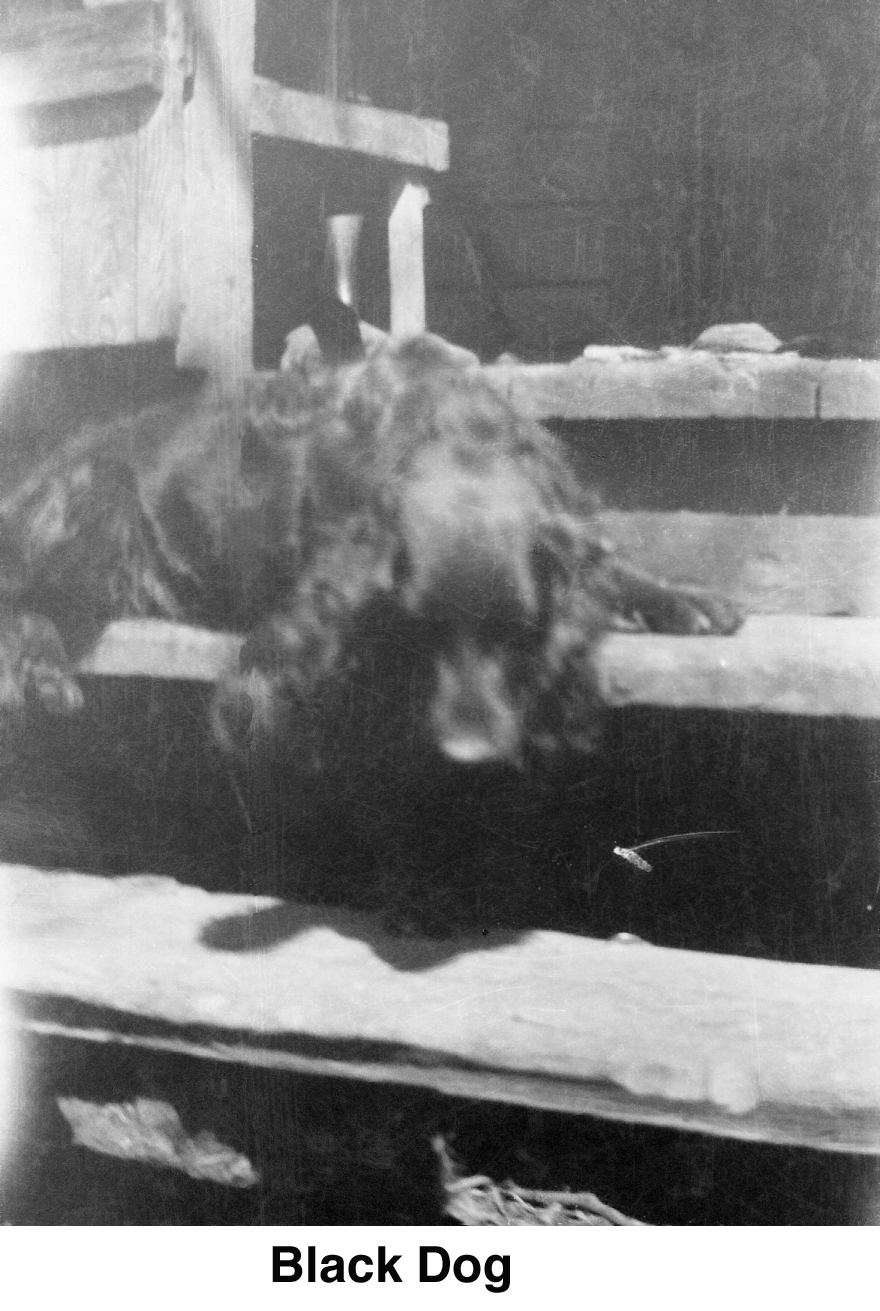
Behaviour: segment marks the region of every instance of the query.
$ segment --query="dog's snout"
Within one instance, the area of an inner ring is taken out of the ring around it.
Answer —
[[[520,763],[521,747],[521,729],[520,718],[511,696],[503,666],[496,657],[482,653],[469,644],[462,644],[455,652],[438,660],[436,685],[431,716],[436,745],[445,757],[459,764]]]

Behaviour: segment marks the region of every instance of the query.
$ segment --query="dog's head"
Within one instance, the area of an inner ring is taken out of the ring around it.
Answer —
[[[377,730],[396,722],[409,744],[427,745],[457,764],[523,763],[530,754],[563,748],[588,749],[595,735],[599,699],[592,672],[591,652],[608,623],[605,607],[584,582],[601,549],[591,528],[594,499],[580,487],[551,435],[516,413],[476,368],[463,365],[432,340],[415,339],[309,382],[278,380],[264,396],[254,419],[276,452],[277,605],[245,647],[242,678],[220,692],[220,738],[225,742],[302,738],[304,725],[343,702],[353,723],[359,698]]]

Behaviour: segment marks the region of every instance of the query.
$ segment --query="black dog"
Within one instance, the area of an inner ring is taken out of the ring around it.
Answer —
[[[462,366],[436,338],[390,346],[352,364],[267,379],[257,390],[241,428],[234,408],[199,399],[77,435],[0,507],[4,552],[0,585],[6,605],[0,691],[7,712],[31,701],[51,710],[77,710],[82,697],[70,664],[114,616],[155,615],[247,633],[240,675],[219,685],[199,735],[203,759],[196,770],[193,746],[181,751],[181,775],[166,791],[185,789],[187,771],[211,778],[209,814],[195,820],[201,854],[223,832],[215,868],[225,863],[227,883],[394,908],[391,915],[438,927],[449,921],[443,896],[436,914],[410,914],[450,885],[486,919],[485,887],[496,919],[505,917],[497,886],[511,880],[510,849],[528,815],[540,831],[551,829],[560,765],[593,749],[602,715],[592,658],[603,633],[618,622],[678,633],[727,633],[741,622],[734,608],[716,596],[670,587],[627,566],[598,534],[596,498],[576,480],[556,439],[515,412],[475,368]],[[215,820],[220,813],[240,820],[240,842]],[[109,865],[149,867],[149,851]],[[244,451],[239,465],[230,454],[240,431]]]

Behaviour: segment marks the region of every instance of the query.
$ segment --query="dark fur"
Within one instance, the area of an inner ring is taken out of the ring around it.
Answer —
[[[344,695],[377,655],[409,663],[423,686],[425,705],[408,714],[410,739],[459,762],[524,764],[536,754],[589,750],[595,741],[600,705],[592,659],[599,637],[619,618],[670,632],[727,632],[739,624],[734,610],[717,598],[666,586],[623,565],[598,535],[596,498],[575,480],[558,443],[542,427],[521,418],[476,372],[453,365],[440,347],[425,339],[383,353],[360,365],[325,375],[304,408],[298,389],[281,384],[267,392],[254,422],[275,456],[273,543],[279,567],[273,608],[251,637],[243,654],[244,679],[220,691],[217,719],[223,738],[239,746],[269,737],[283,744],[301,741],[303,721],[326,716],[326,700]]]
[[[0,518],[5,544],[0,590],[8,609],[2,644],[2,698],[10,712],[27,700],[75,711],[82,697],[67,665],[117,615],[154,615],[247,632],[240,674],[217,687],[210,713],[214,745],[201,741],[214,814],[232,809],[242,824],[237,855],[222,825],[226,883],[394,906],[398,918],[438,880],[473,889],[496,860],[486,849],[504,804],[552,824],[555,765],[593,749],[602,713],[592,658],[602,634],[618,621],[676,632],[729,632],[740,620],[720,599],[667,586],[627,567],[599,537],[596,498],[576,481],[556,439],[519,415],[473,370],[460,365],[437,341],[419,338],[344,367],[265,381],[243,426],[243,462],[233,459],[236,411],[203,398],[78,435],[5,502]],[[202,850],[215,841],[217,825],[208,817],[198,839]],[[179,778],[169,780],[168,792],[186,785],[186,751]],[[218,787],[237,799],[217,802]]]

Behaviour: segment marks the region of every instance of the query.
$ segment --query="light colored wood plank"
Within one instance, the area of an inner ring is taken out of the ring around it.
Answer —
[[[185,183],[183,238],[183,309],[178,340],[177,359],[181,367],[206,368],[220,388],[237,398],[244,376],[252,369],[253,287],[251,264],[253,224],[252,205],[251,95],[254,54],[255,0],[191,0],[186,10],[193,35],[195,72],[192,95],[184,107]]]
[[[61,251],[60,267],[61,335],[64,345],[120,344],[137,340],[137,261],[138,239],[137,171],[138,150],[135,134],[130,134],[57,147],[55,165],[57,193],[65,212],[63,227],[58,232]]]
[[[488,365],[485,372],[518,407],[537,418],[584,419],[729,418],[880,419],[880,362],[852,360],[822,361],[787,355],[712,355],[705,352],[679,353],[665,357],[623,361],[576,360],[568,364]]]
[[[880,519],[864,517],[787,515],[741,515],[605,511],[602,516],[603,529],[630,561],[673,582],[687,582],[717,589],[735,599],[749,613],[880,616]]]
[[[491,366],[485,371],[505,388],[513,404],[536,417],[580,418],[747,417],[816,417],[816,385],[811,362],[758,355],[714,356],[703,351],[648,360],[606,361],[577,360],[569,364]]]
[[[392,336],[401,338],[424,333],[426,326],[426,303],[424,257],[424,235],[423,212],[430,199],[427,187],[406,179],[392,188],[388,228],[390,303],[390,328]]]
[[[880,975],[869,971],[783,963],[657,948],[643,943],[603,942],[543,931],[489,944],[483,939],[442,943],[389,937],[366,916],[227,894],[212,894],[162,878],[105,879],[4,866],[0,871],[0,903],[11,941],[3,967],[7,987],[30,996],[69,998],[112,1010],[123,1033],[126,1014],[184,1025],[208,1026],[226,1058],[263,1062],[259,1050],[250,1057],[238,1034],[285,1036],[311,1039],[309,1055],[318,1071],[425,1084],[463,1095],[480,1095],[736,1137],[868,1153],[880,1153]],[[334,1055],[334,1044],[353,1041],[377,1044],[368,1063]]]
[[[188,681],[213,682],[224,674],[238,670],[241,638],[235,634],[216,632],[162,620],[128,619],[110,624],[91,652],[80,662],[79,669],[82,674],[104,676],[170,678]]]
[[[3,154],[3,166],[10,183],[4,200],[10,209],[9,240],[0,253],[0,271],[10,312],[4,319],[4,348],[22,350],[123,344],[175,335],[181,310],[180,237],[183,194],[182,129],[183,78],[178,0],[170,0],[166,44],[165,93],[145,120],[133,114],[124,131],[42,146],[19,144]]]
[[[756,615],[749,618],[738,634],[729,638],[681,638],[649,634],[614,634],[605,641],[600,657],[600,681],[607,704],[618,706],[634,704],[800,715],[880,718],[880,621],[872,618],[836,618],[805,616]]]
[[[12,347],[25,350],[126,343],[137,340],[137,143],[133,132],[102,139],[66,142],[49,148],[22,146],[17,153],[17,182],[22,189],[20,241],[31,258],[19,264],[5,284],[18,288],[26,269],[21,298],[27,302],[24,314],[16,317]]]
[[[162,93],[164,65],[163,50],[164,20],[162,4],[136,0],[128,3],[108,5],[96,10],[73,11],[28,18],[28,22],[0,26],[0,83],[3,105],[12,108],[43,106],[110,95],[144,91],[158,95]]]
[[[394,111],[344,102],[325,96],[284,87],[257,75],[253,80],[251,123],[253,132],[327,148],[351,151],[406,166],[443,172],[449,169],[449,126],[441,120],[423,119]]]
[[[605,639],[596,657],[603,692],[610,705],[642,704],[786,714],[880,718],[880,623],[879,619],[754,614],[734,637],[673,637],[643,633],[613,633]],[[208,682],[236,668],[241,638],[231,634],[211,633],[151,620],[126,620],[110,625],[92,652],[81,662],[80,671],[88,675],[164,677]]]
[[[835,361],[824,363],[820,379],[819,410],[822,419],[857,419],[876,420],[880,415],[880,366],[874,361]]]

